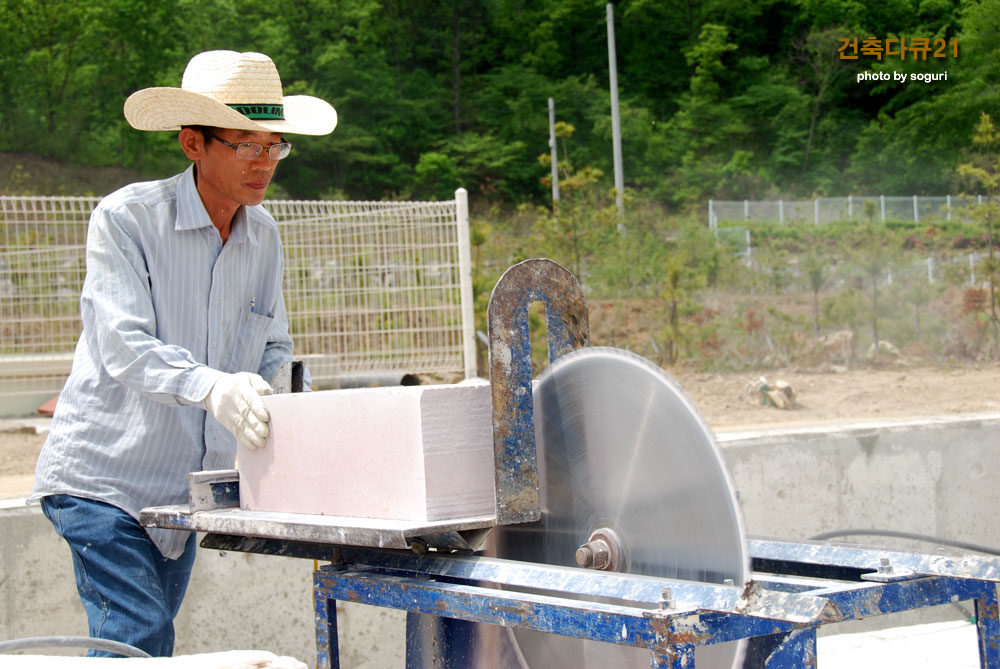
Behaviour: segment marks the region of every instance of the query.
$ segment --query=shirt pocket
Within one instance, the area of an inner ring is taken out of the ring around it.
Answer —
[[[237,372],[244,371],[257,373],[259,369],[268,340],[268,336],[275,319],[271,316],[254,312],[247,309],[241,316],[233,347],[233,351],[229,367],[231,372]]]

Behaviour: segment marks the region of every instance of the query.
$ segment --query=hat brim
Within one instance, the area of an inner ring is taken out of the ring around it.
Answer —
[[[285,120],[253,120],[211,97],[178,88],[154,87],[134,92],[125,102],[124,115],[132,127],[138,130],[155,131],[179,130],[182,126],[195,125],[290,134],[325,135],[333,131],[337,124],[337,114],[334,108],[324,100],[310,96],[287,96],[283,98]]]

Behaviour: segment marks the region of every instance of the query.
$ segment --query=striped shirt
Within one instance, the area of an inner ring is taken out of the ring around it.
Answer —
[[[281,365],[293,357],[282,293],[283,254],[276,222],[262,206],[241,207],[235,216],[228,241],[223,244],[197,193],[193,168],[167,180],[129,185],[103,199],[91,215],[87,241],[87,272],[81,295],[82,334],[75,350],[72,370],[60,396],[47,439],[37,462],[32,503],[49,494],[69,494],[113,504],[136,518],[143,507],[187,503],[187,475],[193,471],[233,468],[236,449],[234,437],[203,408],[203,400],[222,373],[253,371],[270,381]],[[167,558],[179,557],[189,532],[148,528],[149,535]]]

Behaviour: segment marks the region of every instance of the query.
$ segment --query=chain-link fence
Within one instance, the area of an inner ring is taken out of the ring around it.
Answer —
[[[931,284],[945,281],[956,284],[976,285],[985,279],[982,263],[988,256],[988,252],[953,253],[946,255],[939,255],[916,259],[911,259],[900,265],[908,278],[922,278]],[[736,257],[749,266],[753,266],[755,259],[752,230],[747,226],[726,226],[717,228],[716,233],[718,240],[731,249]],[[786,271],[791,275],[797,275],[799,271],[798,263],[788,265]],[[891,284],[893,280],[893,268],[889,265],[886,269],[886,281]]]
[[[721,224],[744,222],[790,224],[822,224],[843,220],[908,220],[916,222],[942,220],[964,220],[966,207],[976,204],[980,204],[988,198],[982,196],[964,197],[950,196],[851,196],[839,198],[820,198],[805,201],[795,200],[758,201],[754,200],[731,201],[708,200],[708,220],[711,230],[717,230]]]
[[[943,284],[965,286],[977,286],[987,280],[983,268],[983,262],[989,254],[982,252],[944,256],[930,256],[923,258],[911,258],[887,265],[881,273],[878,280],[889,285],[899,282],[922,282],[930,284]]]
[[[286,262],[284,293],[297,357],[305,361],[318,385],[332,385],[344,376],[377,373],[457,373],[470,376],[476,372],[467,199],[464,189],[457,191],[455,200],[444,202],[382,202],[270,201],[265,204],[281,228]],[[0,403],[20,393],[58,393],[70,368],[73,351],[80,332],[79,297],[85,270],[85,241],[88,219],[99,198],[2,196],[0,202]]]

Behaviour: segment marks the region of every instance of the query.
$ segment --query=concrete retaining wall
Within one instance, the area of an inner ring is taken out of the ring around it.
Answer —
[[[717,436],[740,496],[749,534],[801,539],[826,531],[847,528],[883,528],[945,537],[987,545],[1000,545],[1000,516],[996,512],[1000,496],[1000,413],[954,418],[831,427],[802,428],[750,433],[721,433]],[[879,539],[879,546],[890,540]]]
[[[1000,545],[1000,486],[1000,414],[952,419],[746,433],[722,433],[718,437],[740,495],[749,534],[797,539],[840,528],[885,528],[935,535],[987,545]],[[312,561],[200,550],[186,601],[177,620],[177,654],[256,648],[315,662],[311,582]],[[75,593],[69,553],[38,508],[14,505],[0,511],[0,640],[45,635],[86,635],[85,617]],[[403,667],[403,613],[358,605],[338,607],[343,667]],[[894,625],[959,616],[955,608],[940,608],[920,616],[892,620]],[[861,537],[865,543],[930,549],[927,545]],[[836,625],[830,630],[855,631]]]
[[[822,532],[846,529],[886,529],[945,538],[1000,548],[1000,439],[1000,413],[920,420],[718,434],[718,440],[738,491],[749,535],[805,540]],[[886,627],[935,622],[972,616],[971,604],[945,606],[823,627],[820,634],[862,632]],[[931,552],[937,548],[935,544],[892,538],[859,535],[832,540]]]
[[[260,649],[295,657],[315,667],[316,655],[311,579],[314,562],[307,560],[199,549],[187,596],[176,621],[177,640],[175,655],[236,649]],[[87,636],[86,616],[76,593],[69,550],[37,506],[27,507],[20,505],[0,510],[0,640],[53,635]],[[361,605],[338,603],[342,667],[381,668],[401,665],[404,649],[404,613]]]

